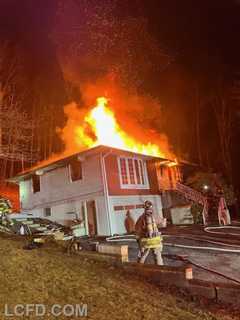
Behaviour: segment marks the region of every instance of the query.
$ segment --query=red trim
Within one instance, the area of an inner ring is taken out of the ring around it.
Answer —
[[[115,155],[109,155],[109,156],[105,158],[105,163],[107,180],[108,188],[108,192],[110,196],[117,195],[155,195],[159,194],[158,184],[156,170],[154,160],[151,160],[147,161],[147,171],[149,183],[149,189],[122,189],[120,186],[120,180],[118,164],[118,157]]]
[[[136,209],[143,208],[144,208],[144,204],[139,204],[141,205],[136,205]]]
[[[119,211],[124,210],[124,206],[114,206],[114,211]]]
[[[125,208],[127,210],[135,209],[136,206],[134,205],[126,205]]]
[[[114,206],[114,211],[118,211],[129,210],[136,209],[140,209],[144,208],[144,205],[142,204],[139,204],[135,205],[128,205],[122,206],[124,205]]]

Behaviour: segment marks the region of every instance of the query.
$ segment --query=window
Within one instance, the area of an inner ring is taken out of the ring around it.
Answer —
[[[48,217],[51,216],[51,208],[49,207],[45,208],[44,209],[44,217]]]
[[[128,184],[128,177],[127,170],[126,159],[124,158],[120,158],[120,165],[121,173],[122,183],[124,184]]]
[[[33,175],[32,178],[32,185],[33,193],[41,192],[40,191],[40,176],[38,175]]]
[[[141,183],[144,184],[145,184],[145,180],[144,175],[143,165],[141,160],[139,160],[140,169],[140,173]]]
[[[148,188],[147,177],[146,168],[145,164],[142,159],[120,157],[118,162],[119,166],[119,172],[121,184],[122,189],[123,188]]]
[[[137,184],[141,184],[140,172],[139,167],[139,160],[135,159],[134,162],[136,173]]]
[[[128,159],[129,176],[130,184],[136,184],[135,179],[135,175],[133,163],[133,159]]]
[[[82,178],[82,164],[78,159],[74,159],[72,160],[71,161],[69,165],[70,177],[70,178],[72,182],[79,180],[83,179]]]

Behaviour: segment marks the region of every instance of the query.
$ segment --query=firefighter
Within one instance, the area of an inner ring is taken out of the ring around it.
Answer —
[[[131,215],[131,214],[130,210],[127,210],[126,215],[125,221],[124,222],[125,228],[128,234],[134,233],[135,229],[135,223]]]
[[[158,230],[155,219],[153,215],[152,204],[150,201],[145,201],[144,206],[144,212],[139,218],[136,223],[135,227],[137,239],[139,246],[139,251],[138,262],[144,264],[150,252],[154,254],[155,263],[158,265],[163,265],[162,254],[162,241],[160,232]]]
[[[11,214],[11,205],[9,201],[9,200],[6,199],[2,197],[0,197],[0,220],[1,224],[6,224],[8,219],[7,220],[7,216],[10,212]]]

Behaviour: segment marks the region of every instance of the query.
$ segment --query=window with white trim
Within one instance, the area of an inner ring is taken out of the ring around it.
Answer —
[[[82,180],[83,176],[82,171],[82,162],[77,159],[72,159],[69,165],[70,181],[72,182],[80,180]]]
[[[51,216],[52,212],[52,211],[51,207],[48,207],[44,208],[44,217],[48,217]]]
[[[148,182],[147,175],[146,164],[142,159],[125,157],[118,158],[119,173],[121,185],[122,188],[148,188]]]

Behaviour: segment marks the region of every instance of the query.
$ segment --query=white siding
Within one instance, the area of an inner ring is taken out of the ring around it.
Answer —
[[[161,195],[148,195],[144,196],[144,195],[139,196],[135,195],[133,196],[109,196],[111,221],[112,230],[112,234],[121,234],[126,233],[126,230],[124,224],[127,209],[114,211],[114,206],[119,206],[136,205],[143,204],[145,200],[149,200],[153,203],[153,207],[154,215],[158,223],[163,216],[162,211]],[[143,212],[143,207],[138,209],[130,209],[131,215],[135,222],[136,222],[138,218]]]
[[[98,235],[109,235],[108,226],[107,213],[105,205],[104,196],[99,196],[101,197],[91,198],[81,201],[80,200],[67,203],[59,204],[55,205],[51,207],[51,216],[45,218],[50,220],[55,221],[62,224],[65,224],[67,220],[71,220],[77,217],[84,220],[84,210],[83,208],[87,200],[95,200],[96,208]],[[30,211],[35,216],[44,217],[44,208],[36,208]],[[68,213],[73,212],[73,215]]]
[[[82,162],[83,174],[83,179],[70,183],[68,167],[62,167],[46,173],[40,176],[41,191],[37,193],[33,193],[31,180],[23,181],[20,184],[20,199],[23,210],[31,210],[38,207],[43,207],[56,205],[60,202],[63,203],[76,200],[80,197],[83,198],[88,198],[95,194],[99,195],[103,194],[103,187],[99,157],[98,155],[94,157],[90,157]]]
[[[160,195],[145,195],[113,196],[109,196],[109,205],[110,211],[108,214],[107,196],[104,192],[104,188],[100,158],[100,154],[86,158],[82,163],[83,179],[75,182],[70,182],[68,167],[59,168],[43,174],[40,178],[41,191],[37,193],[33,193],[31,180],[24,181],[20,182],[20,199],[23,211],[28,211],[37,216],[44,216],[44,208],[51,207],[52,212],[51,216],[46,218],[62,223],[62,222],[75,218],[75,214],[69,216],[68,212],[75,212],[81,218],[82,206],[86,205],[86,201],[95,201],[96,209],[97,227],[98,235],[110,235],[110,222],[111,224],[111,234],[119,234],[126,233],[124,222],[126,215],[126,210],[118,211],[114,211],[114,206],[138,205],[143,204],[145,200],[150,200],[153,204],[154,213],[158,221],[162,216],[162,204]],[[135,221],[143,211],[143,208],[130,210]]]
[[[62,167],[49,172],[44,173],[40,178],[41,190],[37,193],[33,193],[32,188],[32,183],[30,179],[25,181],[20,181],[20,198],[22,209],[22,211],[29,211],[34,215],[44,217],[44,208],[51,207],[52,213],[48,219],[62,223],[67,220],[75,218],[75,214],[67,214],[70,212],[75,212],[80,218],[82,214],[82,206],[88,201],[95,200],[96,207],[97,223],[98,235],[106,235],[110,234],[108,220],[108,216],[105,201],[103,183],[101,170],[100,155],[89,157],[82,162],[83,179],[73,182],[70,181],[68,167]]]
[[[97,220],[98,235],[110,235],[109,223],[108,210],[107,212],[106,198],[102,196],[103,197],[98,197],[96,202]]]

